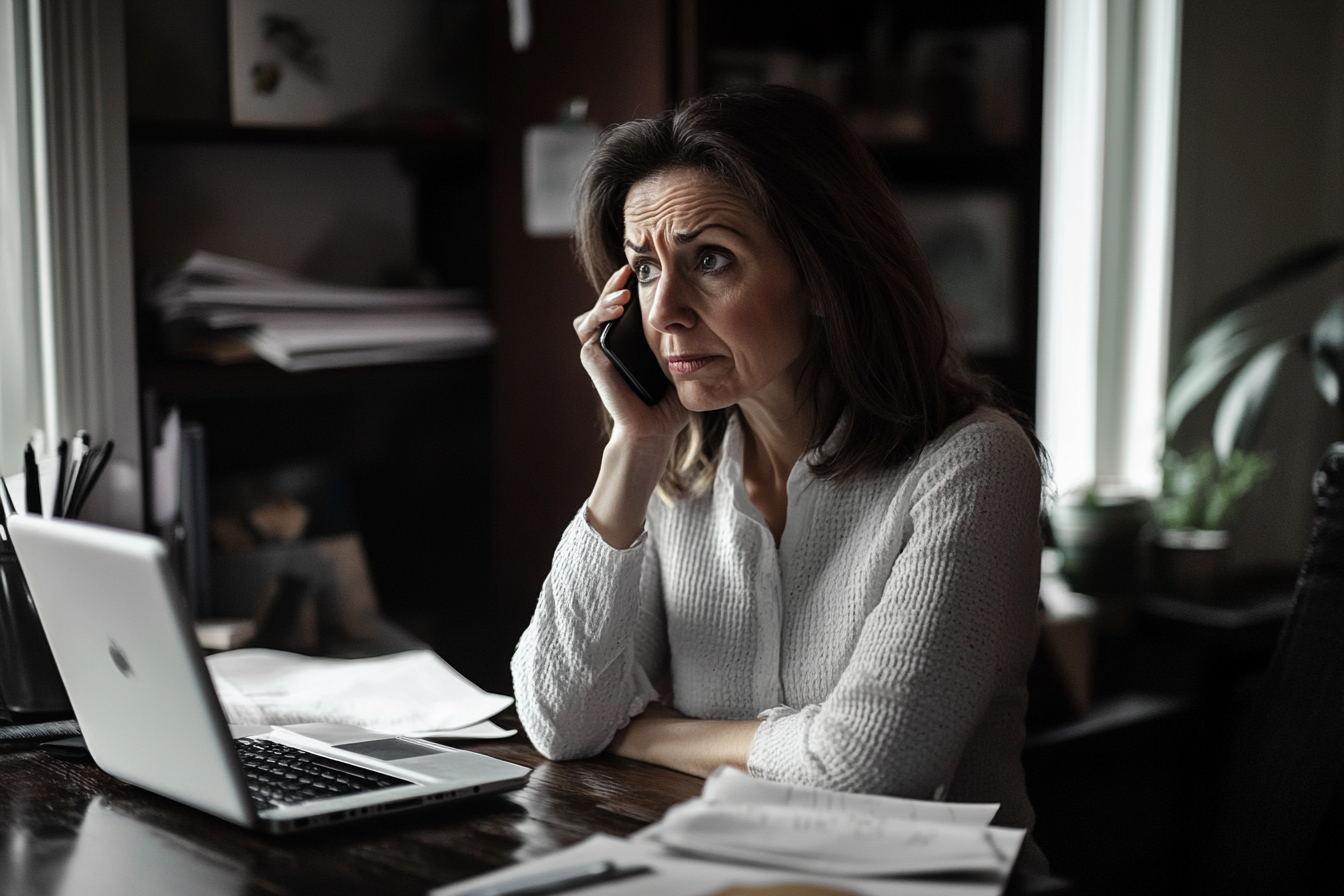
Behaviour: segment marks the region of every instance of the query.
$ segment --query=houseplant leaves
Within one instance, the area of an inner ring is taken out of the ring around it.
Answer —
[[[1268,400],[1278,377],[1282,362],[1292,345],[1292,340],[1286,338],[1275,341],[1257,351],[1235,376],[1226,390],[1217,410],[1212,433],[1214,448],[1219,464],[1226,464],[1234,449],[1249,450],[1259,430],[1268,407]]]
[[[1164,427],[1169,441],[1188,413],[1215,389],[1229,374],[1240,366],[1272,337],[1269,310],[1265,302],[1231,310],[1216,320],[1199,334],[1186,351],[1180,372],[1168,390]]]
[[[1344,296],[1340,296],[1317,320],[1309,335],[1308,349],[1314,378],[1318,390],[1329,404],[1344,411],[1340,403],[1341,389],[1341,380],[1344,376]]]

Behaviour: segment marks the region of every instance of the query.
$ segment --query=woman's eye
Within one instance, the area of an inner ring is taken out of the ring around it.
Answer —
[[[731,263],[731,259],[724,253],[711,251],[701,255],[699,261],[699,268],[702,273],[715,273],[726,267]]]
[[[647,262],[641,262],[634,265],[633,270],[637,280],[640,283],[647,283],[654,279],[657,275],[657,269],[651,264]]]

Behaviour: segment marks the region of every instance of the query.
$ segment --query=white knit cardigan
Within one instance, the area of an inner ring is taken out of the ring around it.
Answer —
[[[553,760],[595,755],[650,701],[662,699],[690,717],[728,720],[763,719],[749,752],[749,771],[763,778],[858,792],[1003,803],[995,823],[1029,828],[1033,820],[1021,766],[1027,675],[1037,638],[1040,468],[1021,428],[1001,412],[983,408],[950,427],[915,459],[895,469],[838,483],[813,477],[804,457],[790,473],[786,524],[779,547],[742,485],[742,430],[730,423],[713,489],[701,498],[649,503],[645,532],[628,550],[611,549],[589,525],[582,509],[562,536],[532,619],[512,660],[515,693],[521,721],[536,747]]]

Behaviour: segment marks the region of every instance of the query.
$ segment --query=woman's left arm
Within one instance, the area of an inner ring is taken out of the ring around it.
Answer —
[[[748,767],[758,777],[841,790],[932,798],[951,780],[995,696],[1007,693],[1025,703],[1026,674],[1035,650],[1040,561],[1040,469],[1029,442],[1017,427],[1004,421],[997,425],[970,425],[933,454],[919,480],[910,504],[911,534],[895,562],[880,601],[867,616],[853,652],[834,689],[823,702],[798,708],[778,707],[766,713],[752,743]],[[1002,731],[1003,736],[1021,738],[1020,718],[1015,733]]]
[[[756,731],[761,724],[760,720],[738,721],[722,721],[691,719],[662,704],[652,703],[625,728],[619,730],[606,751],[616,755],[656,764],[701,777],[706,777],[719,766],[730,764],[746,772],[748,757]]]

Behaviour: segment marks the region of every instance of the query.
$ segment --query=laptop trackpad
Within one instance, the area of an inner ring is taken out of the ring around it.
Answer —
[[[394,737],[362,742],[339,745],[339,749],[355,753],[375,759],[389,762],[445,752],[432,746]]]

